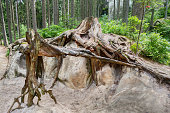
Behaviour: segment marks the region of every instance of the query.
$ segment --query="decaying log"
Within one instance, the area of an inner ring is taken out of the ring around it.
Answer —
[[[30,31],[26,33],[26,38],[28,45],[21,50],[26,56],[26,63],[27,73],[24,87],[22,89],[21,96],[17,97],[20,98],[23,104],[25,95],[28,94],[27,106],[33,105],[33,100],[35,96],[38,97],[37,105],[41,99],[41,94],[49,93],[50,97],[57,103],[55,98],[52,93],[52,90],[46,90],[43,81],[43,77],[44,69],[42,56],[53,57],[57,57],[58,59],[57,72],[52,85],[51,88],[54,86],[56,81],[59,80],[58,76],[60,68],[62,64],[62,61],[65,56],[69,55],[77,57],[84,57],[90,60],[90,63],[92,75],[92,80],[98,85],[96,70],[99,69],[101,63],[105,63],[114,64],[133,67],[142,69],[149,72],[153,74],[156,78],[166,80],[164,81],[170,80],[170,72],[168,71],[163,73],[160,69],[156,68],[152,68],[150,64],[145,63],[141,58],[136,56],[130,49],[130,43],[128,39],[124,37],[113,34],[103,34],[99,23],[97,19],[92,17],[84,19],[81,23],[76,29],[67,31],[63,33],[59,36],[53,39],[48,40],[44,40],[38,33],[34,33],[34,31]],[[71,42],[76,42],[79,48],[72,48],[66,47],[67,43]],[[11,111],[12,107],[8,110]],[[14,103],[19,101],[14,101],[13,105]],[[165,82],[169,84],[170,82]]]

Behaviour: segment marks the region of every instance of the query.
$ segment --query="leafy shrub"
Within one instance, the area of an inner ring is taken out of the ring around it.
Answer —
[[[168,39],[166,40],[170,41],[170,20],[166,19],[168,20],[163,19],[159,21],[161,21],[161,23],[160,23],[155,26],[154,25],[154,30],[152,31],[154,31],[161,34],[163,38]]]
[[[120,24],[113,20],[112,20],[108,22],[105,22],[101,21],[100,24],[101,22],[102,32],[105,33],[115,33],[115,34],[127,36],[128,34],[128,30],[126,25],[124,24]]]
[[[161,63],[168,64],[169,61],[170,63],[170,59],[168,55],[170,53],[168,49],[169,49],[170,45],[169,42],[161,37],[160,34],[156,33],[150,33],[142,42],[143,48],[142,53],[143,55],[151,58],[152,59]]]
[[[48,28],[45,28],[41,30],[39,30],[40,35],[45,38],[55,37],[60,35],[62,33],[68,29],[61,27],[57,25],[52,25]]]

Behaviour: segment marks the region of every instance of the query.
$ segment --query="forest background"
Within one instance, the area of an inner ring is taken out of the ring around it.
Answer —
[[[50,38],[58,36],[65,31],[76,28],[84,18],[93,16],[99,18],[103,33],[112,33],[120,35],[125,36],[131,40],[131,50],[142,56],[167,65],[170,65],[170,5],[168,0],[0,0],[0,17],[1,19],[0,24],[0,28],[2,32],[0,32],[0,44],[7,46],[12,43],[16,40],[25,37],[25,32],[31,28],[39,32],[43,38]],[[7,54],[8,56],[9,52],[8,50]]]

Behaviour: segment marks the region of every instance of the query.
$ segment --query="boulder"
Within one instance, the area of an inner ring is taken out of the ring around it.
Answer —
[[[110,101],[108,105],[110,106],[106,107],[105,112],[112,113],[166,113],[170,112],[170,104],[170,100],[168,97],[168,93],[169,93],[165,87],[159,88],[162,86],[160,86],[156,83],[155,79],[151,77],[149,73],[144,72],[140,72],[138,69],[130,68],[124,68],[123,71],[123,76],[121,80],[120,81],[119,86],[118,84],[115,94],[108,100]]]
[[[7,75],[7,77],[11,78],[16,77],[22,76],[25,77],[26,75],[26,64],[25,55],[24,55],[18,51],[16,51],[11,57],[10,61],[10,65]]]
[[[62,79],[60,80],[65,81],[65,85],[71,88],[77,89],[84,88],[88,86],[90,82],[90,75],[88,71],[87,63],[88,63],[87,59],[82,57],[66,56],[63,60],[63,62],[61,68],[59,72],[59,79]],[[67,47],[77,47],[77,44],[75,43],[71,43],[67,44]]]

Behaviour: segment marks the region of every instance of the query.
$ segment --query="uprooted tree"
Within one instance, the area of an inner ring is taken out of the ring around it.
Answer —
[[[51,88],[54,86],[56,81],[59,80],[58,76],[60,68],[62,64],[63,58],[68,55],[78,57],[84,57],[90,60],[90,64],[91,78],[98,86],[96,71],[101,69],[106,63],[113,64],[128,66],[141,69],[148,72],[152,74],[157,80],[165,83],[170,84],[170,78],[167,73],[162,71],[162,70],[152,66],[148,64],[141,58],[133,53],[130,49],[130,44],[129,40],[125,37],[112,34],[103,34],[99,23],[97,18],[90,17],[85,19],[81,23],[76,29],[67,31],[63,33],[59,36],[55,38],[49,40],[44,39],[36,32],[32,30],[26,33],[26,41],[25,39],[17,41],[15,44],[21,43],[25,41],[27,42],[27,46],[20,50],[26,57],[26,67],[27,71],[26,75],[25,84],[21,92],[21,96],[15,98],[13,103],[8,112],[12,111],[13,104],[18,103],[20,108],[22,103],[24,103],[24,99],[25,95],[28,95],[27,104],[29,106],[33,105],[33,101],[34,97],[38,97],[37,105],[41,99],[41,95],[48,93],[55,103],[58,103],[52,93],[52,90],[47,90],[43,82],[43,77],[44,71],[43,60],[42,56],[53,57],[58,57],[57,72],[52,85]],[[69,48],[64,46],[70,42],[75,42],[80,48]],[[21,101],[18,99],[21,98]]]

